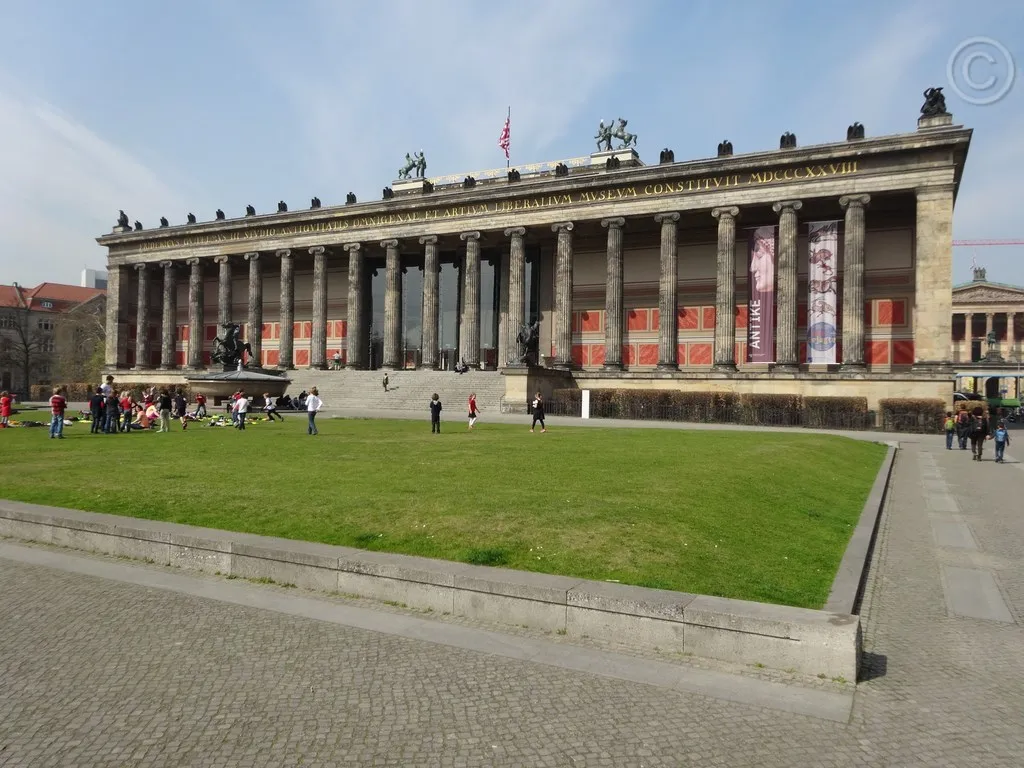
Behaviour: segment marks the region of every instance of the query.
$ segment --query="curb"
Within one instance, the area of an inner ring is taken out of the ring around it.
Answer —
[[[828,610],[820,611],[465,564],[124,517],[0,500],[0,536],[101,553],[214,574],[270,581],[318,591],[348,594],[497,623],[528,625],[568,635],[629,642],[642,647],[829,677],[856,680],[860,645],[860,617]]]

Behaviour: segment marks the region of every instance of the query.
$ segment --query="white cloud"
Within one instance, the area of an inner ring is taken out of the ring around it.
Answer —
[[[75,283],[82,267],[105,265],[106,251],[95,244],[94,237],[111,229],[120,208],[152,227],[163,210],[184,210],[184,200],[164,183],[156,173],[47,102],[23,93],[10,78],[0,78],[0,169],[0,269],[4,283],[14,280],[29,285],[45,280]]]

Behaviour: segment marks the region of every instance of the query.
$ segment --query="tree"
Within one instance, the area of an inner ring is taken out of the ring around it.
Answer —
[[[56,379],[67,382],[91,382],[99,380],[104,362],[105,348],[105,296],[98,296],[71,309],[59,318],[56,328]]]
[[[11,368],[19,373],[22,391],[27,394],[34,377],[42,370],[47,370],[54,349],[53,324],[49,317],[41,319],[27,307],[2,307],[0,311],[0,365]],[[19,381],[15,377],[15,385]]]

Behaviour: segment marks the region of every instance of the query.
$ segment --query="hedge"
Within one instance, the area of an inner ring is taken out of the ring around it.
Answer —
[[[888,398],[879,401],[882,420],[882,429],[887,431],[939,433],[944,431],[945,413],[950,409],[948,403],[941,399]]]

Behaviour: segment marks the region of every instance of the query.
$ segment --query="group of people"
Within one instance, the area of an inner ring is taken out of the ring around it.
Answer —
[[[531,412],[533,420],[529,431],[533,433],[538,423],[541,427],[541,432],[546,432],[544,406],[544,401],[541,393],[537,392],[531,403]],[[431,423],[431,433],[440,434],[440,418],[443,407],[438,394],[434,393],[429,404]],[[471,393],[468,398],[468,430],[473,430],[478,419],[480,410],[478,406],[475,393]]]
[[[992,421],[987,417],[981,407],[977,407],[970,413],[966,410],[960,410],[956,415],[951,411],[947,411],[944,425],[947,450],[952,450],[955,438],[961,450],[966,450],[969,442],[973,460],[981,461],[986,441],[992,440],[994,444],[996,463],[1003,463],[1005,449],[1010,443],[1009,433],[1005,420],[999,419],[992,427]]]

